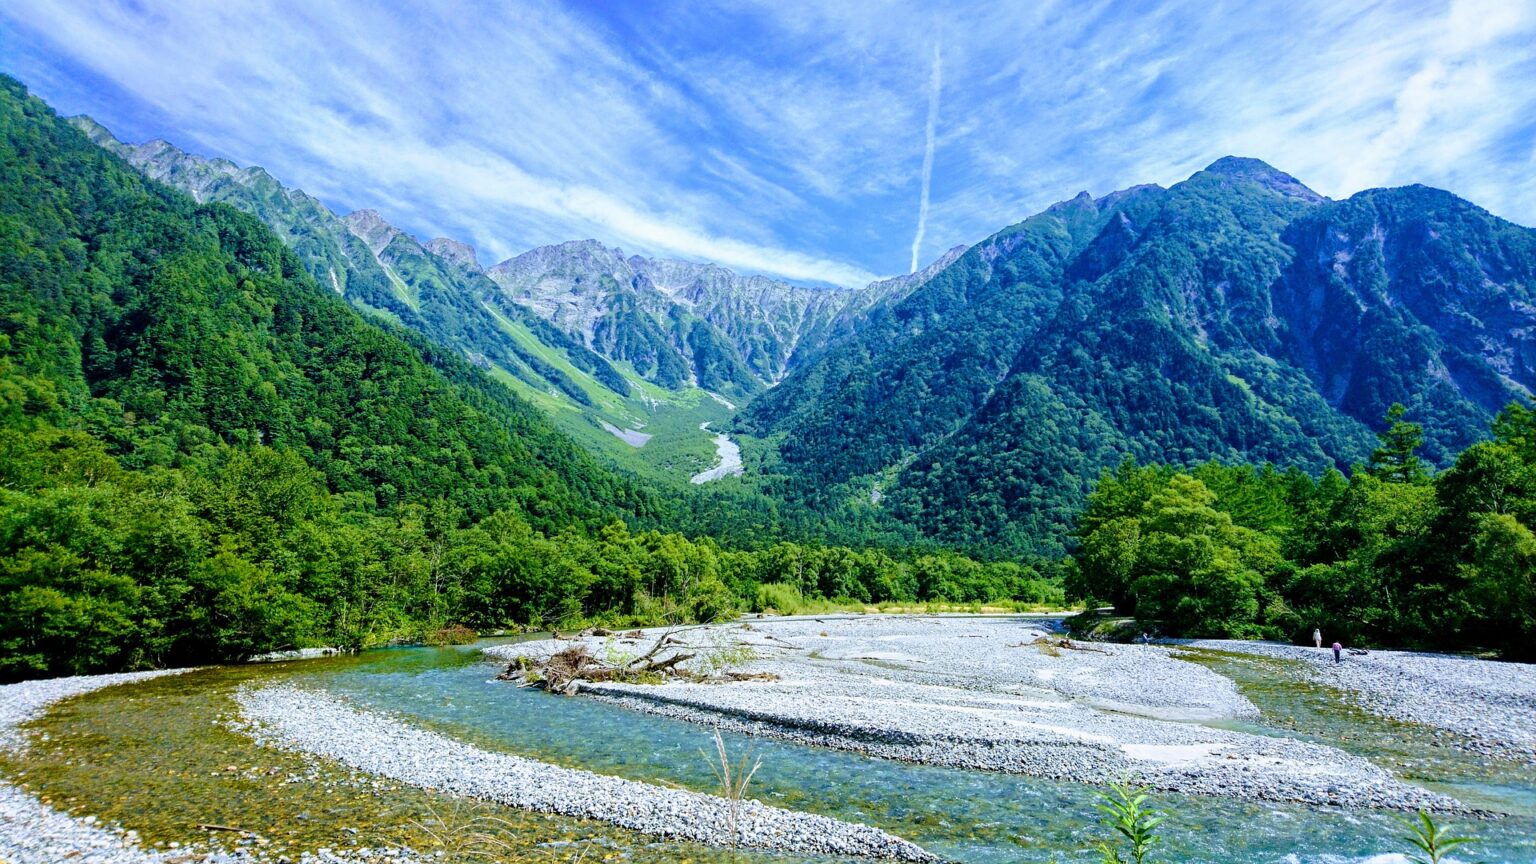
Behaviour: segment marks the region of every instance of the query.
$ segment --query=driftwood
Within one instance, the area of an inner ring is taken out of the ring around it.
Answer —
[[[645,653],[631,659],[605,661],[593,656],[585,643],[578,643],[555,653],[542,662],[527,656],[517,656],[497,678],[572,696],[584,682],[658,683],[669,679],[697,683],[730,681],[775,680],[779,677],[771,673],[746,673],[730,671],[709,675],[689,670],[683,664],[698,657],[697,648],[693,654],[681,649],[692,648],[670,631],[661,635]],[[590,635],[610,635],[607,630]],[[634,630],[634,636],[644,635]]]
[[[1065,648],[1070,650],[1089,651],[1104,654],[1111,653],[1103,648],[1093,647],[1085,643],[1079,644],[1068,638],[1062,638],[1056,643],[1056,647]]]
[[[1087,651],[1105,654],[1110,654],[1105,649],[1074,641],[1065,637],[1055,640],[1045,637],[1027,643],[1023,642],[1006,645],[1006,647],[1033,647],[1049,649],[1063,648],[1068,650]]]

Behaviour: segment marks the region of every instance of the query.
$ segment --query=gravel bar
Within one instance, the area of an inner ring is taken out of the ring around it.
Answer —
[[[1175,644],[1297,661],[1310,679],[1347,692],[1360,707],[1378,715],[1451,733],[1448,744],[1483,756],[1536,765],[1536,665],[1484,660],[1468,656],[1377,650],[1363,655],[1344,654],[1342,663],[1335,663],[1330,650],[1272,643],[1225,640],[1193,640]]]
[[[94,817],[76,818],[48,807],[26,791],[10,783],[0,782],[0,860],[12,864],[56,864],[66,861],[76,864],[161,864],[167,856],[139,848],[133,835],[98,824]],[[170,670],[112,675],[83,676],[24,682],[0,687],[0,751],[16,754],[26,750],[30,742],[21,725],[40,716],[52,703],[110,686],[140,681],[186,670]]]
[[[0,862],[7,864],[267,864],[269,857],[257,851],[181,848],[146,850],[139,845],[137,835],[100,822],[95,816],[75,817],[49,807],[27,791],[11,783],[0,781]],[[134,683],[193,670],[181,669],[38,680],[0,686],[0,750],[14,755],[25,751],[30,743],[21,725],[42,715],[53,703],[111,686]],[[371,864],[419,862],[416,857],[393,850],[356,849],[339,853],[328,850],[304,853],[297,858],[298,864]]]
[[[243,689],[236,695],[251,734],[271,745],[333,760],[349,767],[424,788],[486,800],[521,809],[600,820],[650,835],[722,846],[738,845],[792,854],[837,855],[924,862],[939,860],[920,847],[871,827],[768,806],[756,801],[740,801],[734,839],[731,834],[730,802],[723,798],[562,767],[508,754],[492,752],[405,723],[384,713],[359,709],[325,693],[284,685]]]
[[[1051,623],[1025,619],[895,616],[844,619],[765,619],[679,631],[677,650],[706,655],[747,644],[756,654],[743,671],[774,673],[778,681],[651,685],[584,683],[581,693],[636,710],[802,743],[901,760],[1094,784],[1129,777],[1159,790],[1250,800],[1364,808],[1458,812],[1467,808],[1446,796],[1398,780],[1369,761],[1329,746],[1199,725],[1209,721],[1257,716],[1258,712],[1229,679],[1177,657],[1167,646],[1080,644],[1074,649],[1046,643]],[[574,644],[567,639],[494,646],[486,653],[502,659],[546,656]],[[599,658],[611,650],[644,651],[661,632],[652,630],[630,644],[587,637],[589,648]]]

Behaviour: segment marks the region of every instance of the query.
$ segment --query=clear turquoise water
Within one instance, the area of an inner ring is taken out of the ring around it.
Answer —
[[[492,680],[499,668],[481,661],[476,648],[411,648],[374,652],[357,658],[294,666],[294,677],[483,746],[637,780],[711,791],[715,782],[701,750],[711,745],[709,728],[612,707],[587,699],[554,696]],[[1102,836],[1092,788],[995,773],[927,767],[736,735],[725,736],[732,754],[753,753],[764,760],[751,795],[765,802],[882,827],[959,862],[1097,862],[1093,846]],[[1461,826],[1481,838],[1469,860],[1523,864],[1536,863],[1536,775],[1512,766],[1486,767],[1478,760],[1420,742],[1397,726],[1352,716],[1344,720],[1348,734],[1336,735],[1335,704],[1317,693],[1277,685],[1272,693],[1250,693],[1267,712],[1274,704],[1273,722],[1249,724],[1250,730],[1327,741],[1374,759],[1408,777],[1519,815],[1493,820],[1463,820]],[[1397,815],[1235,802],[1192,796],[1164,795],[1159,800],[1169,813],[1160,861],[1212,864],[1271,862],[1278,864],[1389,864],[1405,846]],[[1264,673],[1249,669],[1246,674],[1265,681]]]

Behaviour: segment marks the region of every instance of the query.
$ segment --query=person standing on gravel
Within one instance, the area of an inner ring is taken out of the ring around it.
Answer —
[[[1341,654],[1343,646],[1338,642],[1336,641],[1331,645],[1336,664],[1341,663]]]
[[[1315,628],[1312,635],[1315,645],[1319,649],[1321,650],[1322,636],[1320,628]]]

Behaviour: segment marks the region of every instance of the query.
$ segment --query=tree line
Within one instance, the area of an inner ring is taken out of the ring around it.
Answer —
[[[1069,595],[1112,603],[1119,611],[1156,623],[1173,635],[1307,640],[1314,627],[1346,643],[1460,649],[1499,649],[1509,658],[1536,659],[1536,410],[1512,403],[1493,422],[1491,439],[1461,450],[1450,467],[1432,476],[1418,455],[1424,432],[1394,404],[1368,463],[1354,467],[1349,477],[1333,469],[1316,478],[1298,470],[1207,463],[1190,469],[1127,462],[1101,478],[1079,521],[1077,550],[1065,576]]]

